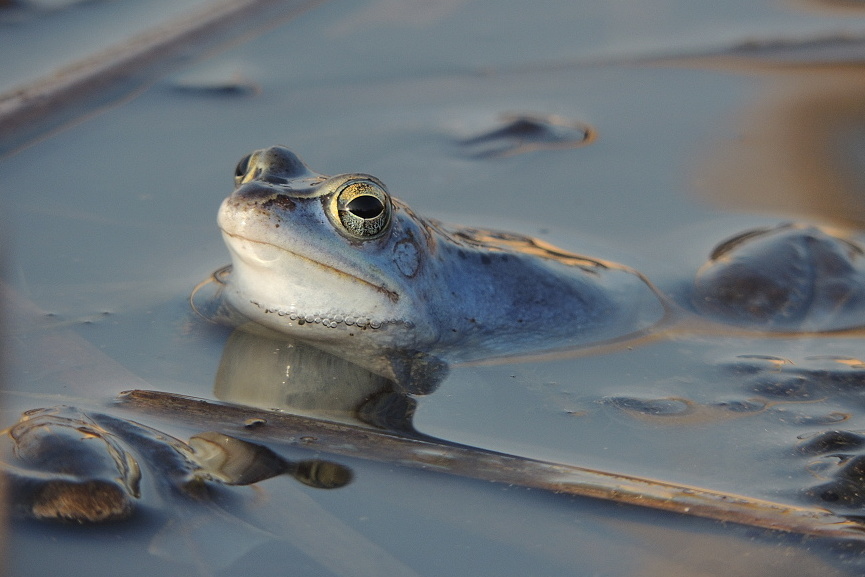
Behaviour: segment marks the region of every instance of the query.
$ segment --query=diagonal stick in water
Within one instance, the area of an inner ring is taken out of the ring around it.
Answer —
[[[178,420],[184,423],[211,428],[219,424],[223,432],[256,441],[272,441],[330,454],[368,459],[488,481],[544,490],[555,493],[594,498],[777,531],[827,538],[865,540],[865,525],[852,518],[837,515],[826,509],[791,505],[672,483],[520,457],[449,442],[431,437],[371,429],[157,391],[135,390],[122,393],[118,401],[120,408]],[[247,425],[255,421],[255,428]]]

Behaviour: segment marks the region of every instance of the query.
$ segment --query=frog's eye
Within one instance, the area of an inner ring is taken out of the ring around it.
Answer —
[[[372,239],[381,236],[387,229],[390,223],[392,208],[389,196],[382,186],[370,180],[353,180],[346,183],[333,195],[330,205],[331,218],[342,227],[344,233],[352,237],[363,239]]]
[[[235,186],[239,186],[242,182],[249,169],[249,162],[251,158],[252,154],[246,154],[238,163],[235,169],[234,182]]]

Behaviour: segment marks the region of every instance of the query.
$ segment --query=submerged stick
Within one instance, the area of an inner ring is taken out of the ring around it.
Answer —
[[[218,422],[226,433],[261,441],[272,441],[325,453],[379,461],[493,482],[545,490],[550,492],[599,499],[776,531],[828,538],[865,540],[865,525],[851,518],[837,515],[825,509],[790,505],[728,493],[510,455],[449,442],[425,436],[383,431],[157,391],[135,390],[122,393],[117,403],[123,408],[211,428]]]

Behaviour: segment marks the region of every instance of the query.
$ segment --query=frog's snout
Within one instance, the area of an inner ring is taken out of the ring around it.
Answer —
[[[296,154],[284,146],[274,146],[264,149],[257,150],[241,159],[236,166],[234,178],[236,187],[254,180],[274,184],[284,185],[295,179],[319,176],[311,171]]]

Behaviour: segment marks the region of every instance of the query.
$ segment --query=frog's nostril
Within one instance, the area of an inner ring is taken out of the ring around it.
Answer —
[[[248,154],[241,159],[236,166],[235,171],[234,177],[234,181],[236,186],[242,183],[245,176],[248,170],[251,154]]]
[[[245,174],[248,169],[248,166],[251,155],[248,154],[242,158],[238,163],[235,170],[235,177],[241,177]]]

